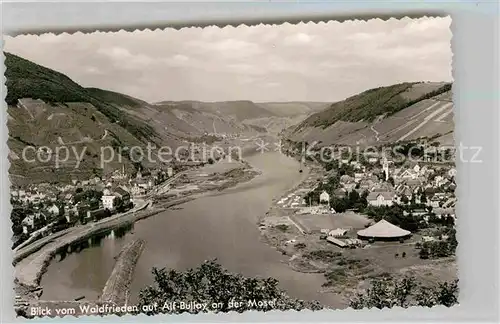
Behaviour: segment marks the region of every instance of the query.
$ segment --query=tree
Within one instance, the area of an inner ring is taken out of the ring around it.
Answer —
[[[420,250],[419,255],[420,258],[423,259],[428,259],[429,257],[429,249],[428,247],[424,245]]]
[[[348,195],[349,205],[352,206],[358,202],[359,202],[360,198],[360,197],[359,193],[355,190],[351,190]]]
[[[454,280],[453,282],[449,283],[445,282],[440,284],[439,286],[433,293],[437,295],[437,304],[441,305],[445,305],[446,307],[450,307],[458,303],[458,294],[459,290],[458,285],[458,280]]]
[[[456,249],[458,245],[458,242],[456,238],[456,230],[453,228],[451,228],[447,233],[448,237],[448,241],[450,253],[454,255],[456,253]]]
[[[375,280],[372,280],[371,285],[364,293],[358,293],[352,300],[351,298],[350,306],[355,309],[361,309],[367,307],[369,308],[374,307],[381,309],[386,308],[391,308],[394,306],[407,307],[409,306],[408,301],[411,294],[416,285],[414,278],[409,277],[396,282],[395,284],[393,278],[383,278]]]
[[[20,235],[24,232],[23,231],[22,221],[26,218],[27,214],[27,210],[22,208],[13,208],[13,209],[10,216],[12,224],[12,230],[15,236],[16,235]]]
[[[124,211],[126,207],[122,198],[116,197],[114,201],[115,201],[115,210],[118,212],[122,212]]]
[[[424,242],[424,243],[420,252],[420,258],[424,259],[431,258],[441,258],[451,256],[455,254],[456,248],[458,244],[456,238],[454,229],[450,229],[445,232],[448,236],[447,240],[432,241],[428,242]]]
[[[408,198],[404,193],[401,198],[401,202],[406,205],[407,204],[410,202]]]
[[[334,197],[333,198],[330,203],[331,208],[332,208],[337,212],[341,213],[346,211],[348,208],[347,200],[345,199],[341,199]]]
[[[431,307],[438,305],[443,305],[447,307],[450,307],[458,303],[458,295],[459,291],[458,284],[458,280],[455,280],[450,283],[447,282],[441,283],[436,287],[422,287],[416,295],[415,297],[418,306]]]
[[[47,221],[44,215],[40,214],[42,215],[36,216],[33,219],[33,228],[38,230],[39,229],[40,229],[47,225]]]
[[[434,287],[420,286],[416,281],[414,277],[407,277],[397,280],[388,277],[372,280],[370,287],[363,293],[358,293],[351,299],[350,306],[355,309],[369,308],[374,307],[381,309],[397,306],[405,308],[411,306],[424,306],[431,307],[437,305],[442,305],[450,307],[458,303],[458,280],[451,282],[443,282]]]
[[[214,312],[226,312],[233,311],[242,312],[247,310],[256,309],[265,311],[274,310],[300,310],[305,309],[318,310],[324,307],[317,302],[308,302],[292,298],[285,294],[278,286],[278,280],[271,278],[262,279],[245,277],[239,274],[230,273],[214,260],[204,262],[199,267],[181,272],[171,269],[161,269],[153,268],[152,273],[154,277],[154,285],[142,289],[139,294],[139,310],[148,315],[160,313],[182,313],[186,312],[197,313],[204,311],[200,309],[189,310],[167,307],[171,302],[185,301],[201,303],[207,303],[207,310]],[[143,309],[143,305],[155,305],[159,306],[155,309]],[[234,302],[241,303],[240,307],[235,307]],[[255,305],[260,302],[260,307]]]

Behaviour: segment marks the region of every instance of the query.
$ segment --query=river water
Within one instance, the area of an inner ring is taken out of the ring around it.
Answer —
[[[178,210],[169,210],[138,222],[130,229],[126,229],[92,241],[81,251],[57,256],[51,263],[42,279],[43,293],[42,300],[71,300],[83,296],[88,300],[97,299],[114,265],[114,258],[125,244],[135,238],[142,238],[147,242],[137,265],[131,288],[131,300],[135,302],[140,289],[152,283],[151,267],[167,267],[181,270],[197,266],[205,260],[215,258],[228,270],[250,276],[273,277],[279,280],[281,287],[294,297],[309,300],[318,300],[327,305],[334,307],[340,306],[338,296],[332,294],[318,293],[325,278],[320,274],[305,274],[294,271],[285,264],[287,257],[260,241],[260,233],[257,226],[259,216],[265,214],[274,200],[307,175],[298,172],[299,168],[298,162],[276,152],[269,152],[262,154],[255,154],[245,159],[252,165],[263,173],[251,181],[217,194],[205,197],[180,205]]]

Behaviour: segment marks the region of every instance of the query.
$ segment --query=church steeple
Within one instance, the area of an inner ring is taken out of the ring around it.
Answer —
[[[389,177],[389,164],[386,158],[384,156],[383,163],[383,170],[385,177],[385,181],[388,181]]]

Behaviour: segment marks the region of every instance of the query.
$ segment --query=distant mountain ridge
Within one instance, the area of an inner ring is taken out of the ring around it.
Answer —
[[[138,168],[137,164],[125,156],[122,162],[112,162],[101,170],[98,157],[103,146],[110,146],[117,150],[121,147],[146,146],[149,142],[159,146],[168,146],[173,149],[190,142],[212,142],[236,134],[251,138],[265,133],[280,134],[286,139],[297,142],[303,141],[350,145],[379,145],[423,137],[428,137],[443,143],[453,143],[453,106],[451,96],[451,83],[442,82],[436,83],[425,82],[405,83],[369,90],[336,103],[308,102],[278,102],[256,103],[248,100],[217,102],[183,101],[165,101],[153,104],[116,92],[95,88],[84,88],[65,75],[9,53],[5,53],[8,116],[10,173],[14,183],[39,181],[68,180],[74,178],[87,178],[109,172],[124,166],[128,169]],[[23,148],[29,145],[38,148],[45,146],[52,148],[69,144],[79,147],[87,147],[81,167],[75,170],[75,159],[70,159],[57,168],[49,163],[28,163],[21,159]]]
[[[315,110],[307,108],[308,103],[284,103],[277,105],[257,104],[247,100],[210,103],[194,101],[166,101],[154,104],[116,92],[95,88],[84,88],[62,73],[52,70],[10,53],[5,53],[6,76],[8,113],[10,174],[13,182],[67,180],[74,178],[84,178],[109,172],[124,165],[129,169],[138,167],[126,157],[119,163],[109,163],[105,169],[100,170],[98,156],[103,146],[122,147],[144,146],[151,142],[157,146],[169,146],[174,149],[191,141],[196,142],[212,141],[220,135],[242,134],[256,136],[267,131],[266,125],[270,125],[274,133],[276,128],[288,126],[304,118]],[[27,163],[21,159],[23,148],[28,145],[38,148],[45,146],[54,149],[58,146],[69,144],[88,148],[80,168],[74,169],[76,159],[70,159],[57,168],[49,163]],[[312,102],[310,106],[318,106]]]

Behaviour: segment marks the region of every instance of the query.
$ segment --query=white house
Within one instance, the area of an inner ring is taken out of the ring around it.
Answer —
[[[361,181],[364,177],[365,176],[364,173],[355,173],[354,176],[354,181],[357,183]]]
[[[174,172],[173,173],[173,169],[172,167],[168,167],[167,170],[167,175],[168,177],[172,177]]]
[[[32,228],[34,224],[35,215],[33,214],[31,214],[27,216],[21,221],[22,225]]]
[[[320,194],[319,201],[320,199],[320,203],[326,203],[328,204],[330,200],[330,196],[329,195],[326,191],[324,191]]]
[[[448,172],[448,176],[451,177],[455,177],[457,173],[456,169],[455,168],[451,168]]]
[[[132,195],[135,196],[142,195],[146,193],[146,189],[137,185],[135,185],[130,188],[130,190]]]
[[[328,232],[328,235],[334,237],[341,237],[345,235],[348,231],[347,229],[339,228],[332,230]]]
[[[116,197],[113,195],[104,195],[103,194],[102,199],[103,208],[111,210],[114,209],[114,202]]]
[[[369,204],[373,206],[392,206],[395,195],[391,192],[383,191],[385,192],[372,192],[368,195],[367,199],[368,203]]]
[[[351,160],[350,165],[354,167],[354,169],[359,169],[361,168],[361,164],[357,161],[352,161]]]
[[[435,176],[434,180],[434,184],[437,188],[438,187],[444,184],[443,180],[445,179],[442,176],[438,175],[436,176]]]
[[[416,179],[418,175],[418,174],[412,171],[412,170],[407,169],[398,175],[398,178],[405,179],[403,180],[410,179]],[[417,164],[416,168],[418,166]]]
[[[60,210],[58,206],[54,204],[48,208],[47,211],[52,214],[55,215],[59,215]]]
[[[149,188],[153,187],[153,183],[152,179],[147,179],[141,178],[143,179],[138,179],[134,181],[134,184],[142,188],[147,189],[151,189]]]
[[[438,196],[434,195],[430,200],[428,200],[427,204],[428,206],[432,206],[434,208],[438,208],[441,201],[441,200]]]

